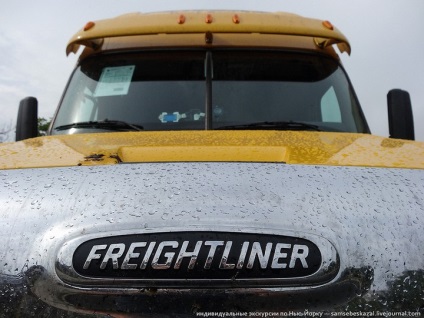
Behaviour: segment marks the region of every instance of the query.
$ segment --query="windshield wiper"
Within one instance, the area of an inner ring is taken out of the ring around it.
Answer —
[[[229,130],[306,130],[321,131],[321,129],[316,125],[301,122],[285,121],[265,121],[263,122],[257,122],[246,124],[232,125],[228,125],[215,128],[215,129],[220,130],[224,130],[228,129]]]
[[[106,119],[102,121],[95,121],[79,122],[60,126],[53,128],[56,130],[65,130],[73,128],[85,128],[100,129],[104,129],[118,131],[126,131],[130,130],[137,131],[141,131],[144,129],[143,126],[128,123],[124,121],[110,120]]]

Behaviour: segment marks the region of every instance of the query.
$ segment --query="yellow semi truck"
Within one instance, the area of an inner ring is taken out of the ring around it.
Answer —
[[[70,39],[65,53],[77,53],[83,47],[46,136],[37,137],[37,99],[26,97],[20,104],[15,143],[0,144],[0,178],[4,186],[0,194],[0,236],[4,244],[0,252],[4,266],[0,267],[0,312],[4,317],[36,313],[42,315],[179,316],[242,315],[337,315],[405,312],[416,316],[424,312],[424,268],[424,143],[414,141],[413,117],[408,93],[397,88],[388,93],[390,139],[372,135],[338,54],[352,51],[347,38],[332,23],[285,13],[218,11],[186,11],[128,15],[88,23]]]

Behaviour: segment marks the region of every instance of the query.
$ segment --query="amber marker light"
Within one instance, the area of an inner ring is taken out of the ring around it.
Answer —
[[[325,21],[322,22],[322,23],[324,27],[330,30],[334,30],[334,28],[332,24],[332,23],[327,20]]]
[[[178,24],[184,24],[186,19],[184,15],[181,14],[178,18]]]
[[[91,21],[89,22],[87,22],[86,25],[85,25],[83,30],[86,31],[87,31],[94,27],[95,25],[95,23]]]
[[[213,19],[212,15],[211,14],[207,14],[206,19],[205,17],[205,22],[208,24],[212,23]]]
[[[234,24],[239,24],[240,22],[239,16],[236,14],[234,16],[233,14],[232,20]]]

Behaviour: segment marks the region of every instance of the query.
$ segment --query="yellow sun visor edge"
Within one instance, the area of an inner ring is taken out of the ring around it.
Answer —
[[[97,50],[101,46],[104,38],[138,35],[167,34],[183,34],[212,32],[213,33],[245,33],[276,34],[311,37],[319,48],[324,48],[330,45],[337,44],[341,52],[351,53],[350,45],[346,37],[328,21],[306,18],[294,14],[284,13],[244,12],[220,11],[187,11],[185,12],[173,12],[151,13],[144,14],[140,13],[129,14],[110,19],[87,23],[84,28],[75,34],[67,44],[66,54],[77,53],[80,44]]]

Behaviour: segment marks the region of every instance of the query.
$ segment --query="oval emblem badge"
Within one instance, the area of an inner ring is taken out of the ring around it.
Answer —
[[[333,246],[329,241],[317,236],[292,236],[269,234],[202,231],[181,231],[177,232],[130,234],[80,238],[67,243],[61,249],[55,266],[60,278],[66,282],[87,285],[112,282],[114,286],[119,285],[167,287],[174,286],[204,286],[205,282],[210,286],[287,286],[303,284],[321,284],[335,277],[339,268],[338,256]]]

